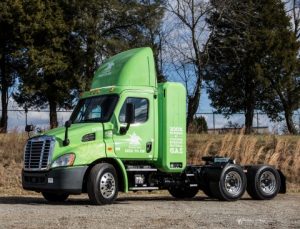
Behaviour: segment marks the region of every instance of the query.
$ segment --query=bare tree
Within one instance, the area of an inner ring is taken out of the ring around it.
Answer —
[[[172,1],[170,0],[167,4],[167,12],[169,12],[168,19],[168,27],[173,26],[173,31],[169,38],[168,47],[169,57],[173,70],[186,86],[187,94],[188,113],[187,116],[187,131],[189,128],[194,116],[198,109],[201,93],[201,89],[205,74],[205,68],[207,61],[207,48],[210,38],[213,33],[213,29],[209,29],[206,20],[207,15],[212,9],[210,2],[206,0],[180,0]],[[220,1],[220,5],[226,6],[226,1]]]
[[[300,0],[287,0],[285,1],[284,1],[287,14],[291,17],[291,22],[293,27],[293,31],[297,39],[297,41],[300,37]]]

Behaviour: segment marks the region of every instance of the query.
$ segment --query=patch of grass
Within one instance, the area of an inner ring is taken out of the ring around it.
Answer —
[[[0,134],[0,193],[13,194],[18,194],[25,193],[21,186],[21,174],[23,159],[23,152],[25,144],[27,137],[25,134],[13,133],[7,134]]]

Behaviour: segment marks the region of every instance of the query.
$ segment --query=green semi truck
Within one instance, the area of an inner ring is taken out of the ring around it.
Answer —
[[[90,90],[83,93],[69,120],[65,126],[50,130],[28,139],[24,152],[24,166],[22,172],[22,184],[24,189],[41,192],[45,199],[49,201],[65,201],[70,194],[88,193],[90,200],[93,204],[110,204],[117,198],[118,192],[139,191],[168,190],[171,195],[176,198],[193,198],[200,189],[209,197],[224,200],[231,201],[240,199],[246,190],[252,198],[264,200],[273,198],[279,193],[285,193],[285,179],[283,174],[271,166],[265,165],[237,165],[233,159],[215,156],[203,158],[203,165],[187,165],[186,138],[186,89],[179,83],[166,82],[157,84],[153,54],[151,48],[137,48],[116,55],[104,62],[96,72],[93,79]]]

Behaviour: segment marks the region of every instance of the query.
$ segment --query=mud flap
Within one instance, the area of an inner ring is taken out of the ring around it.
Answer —
[[[281,185],[280,188],[279,193],[281,193],[285,194],[286,192],[286,179],[285,175],[280,171],[282,170],[277,169],[278,174],[279,173],[281,181]]]

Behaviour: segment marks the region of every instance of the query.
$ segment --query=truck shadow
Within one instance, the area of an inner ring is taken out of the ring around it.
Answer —
[[[43,197],[36,196],[4,196],[0,197],[0,205],[2,204],[13,205],[17,204],[24,205],[65,205],[63,206],[72,205],[88,205],[92,206],[89,201],[90,200],[86,197],[74,197],[73,199],[72,195],[67,201],[63,202],[55,202],[51,203],[46,201]],[[114,204],[130,204],[130,202],[140,201],[144,201],[146,202],[148,201],[152,202],[171,201],[194,202],[198,201],[213,202],[219,202],[219,200],[213,199],[207,198],[209,197],[200,196],[190,199],[176,199],[172,197],[166,196],[127,196],[123,197],[118,197]],[[238,201],[243,201],[251,200],[251,198],[242,198],[242,199]]]

